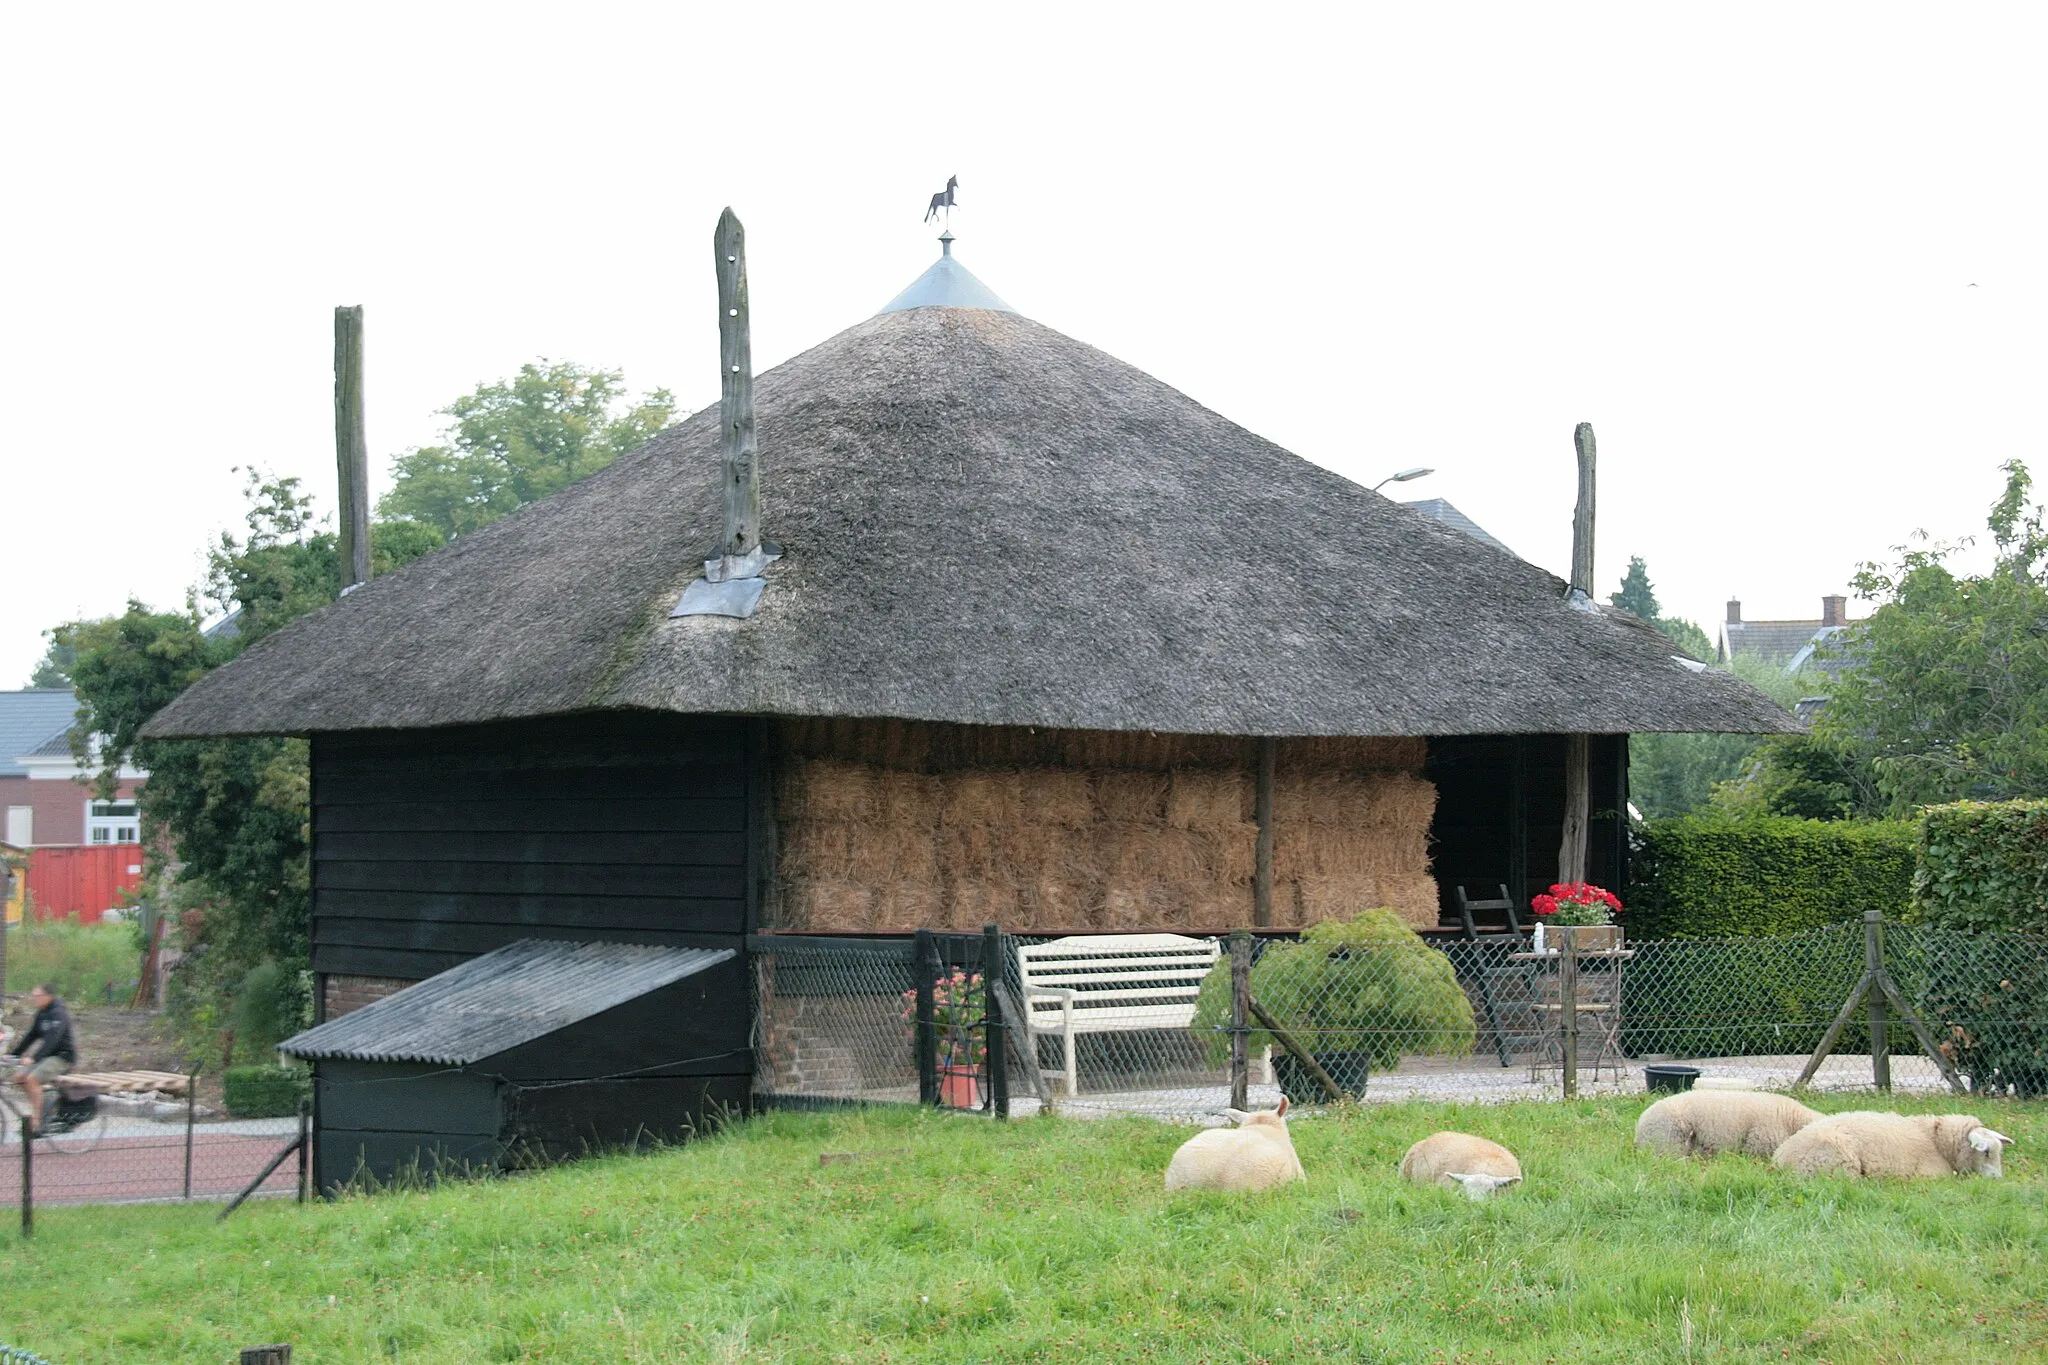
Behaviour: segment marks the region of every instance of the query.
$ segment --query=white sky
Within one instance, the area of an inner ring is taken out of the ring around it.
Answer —
[[[13,6],[0,15],[0,412],[0,686],[20,686],[57,620],[181,601],[211,537],[240,520],[239,464],[298,474],[332,506],[331,308],[366,305],[371,448],[381,493],[390,455],[437,437],[437,407],[540,356],[622,368],[636,389],[667,384],[692,409],[717,395],[710,229],[728,202],[748,224],[757,367],[776,363],[872,313],[933,258],[923,203],[957,172],[961,259],[1022,312],[1146,369],[1249,428],[1366,483],[1419,463],[1440,472],[1389,492],[1446,497],[1526,557],[1561,572],[1569,561],[1573,424],[1592,420],[1600,441],[1599,572],[1603,595],[1641,553],[1667,609],[1713,628],[1731,594],[1752,618],[1818,615],[1820,596],[1921,527],[1944,539],[1976,533],[2015,455],[2048,478],[2042,137],[2048,123],[2042,7],[1824,5],[1190,7],[557,5]]]

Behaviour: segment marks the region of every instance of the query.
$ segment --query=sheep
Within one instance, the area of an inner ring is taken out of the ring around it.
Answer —
[[[1975,1173],[1992,1178],[2002,1177],[2002,1152],[2014,1140],[1984,1126],[1972,1115],[1904,1116],[1886,1112],[1858,1111],[1829,1116],[1789,1136],[1772,1158],[1777,1167],[1803,1175],[1834,1173],[1862,1176],[1935,1177]]]
[[[1822,1116],[1787,1096],[1764,1091],[1688,1091],[1658,1100],[1643,1111],[1635,1128],[1635,1146],[1661,1149],[1675,1155],[1711,1155],[1723,1151],[1738,1151],[1768,1159],[1784,1140]]]
[[[1489,1140],[1460,1132],[1440,1131],[1415,1143],[1406,1153],[1399,1168],[1402,1179],[1418,1183],[1433,1183],[1448,1188],[1462,1188],[1467,1197],[1476,1201],[1487,1198],[1497,1190],[1520,1182],[1523,1177],[1517,1158],[1506,1148]]]
[[[1289,1103],[1283,1098],[1276,1111],[1249,1113],[1235,1109],[1224,1111],[1239,1127],[1210,1129],[1187,1140],[1174,1154],[1164,1175],[1167,1191],[1198,1188],[1245,1192],[1263,1190],[1306,1178],[1284,1122]]]

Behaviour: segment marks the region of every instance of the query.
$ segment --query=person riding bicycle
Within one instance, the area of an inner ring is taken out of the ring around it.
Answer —
[[[78,1061],[75,1032],[68,1008],[48,983],[32,989],[30,998],[37,1011],[31,1023],[9,1051],[28,1064],[30,1070],[20,1079],[28,1101],[29,1122],[32,1130],[41,1128],[43,1087],[70,1071]]]

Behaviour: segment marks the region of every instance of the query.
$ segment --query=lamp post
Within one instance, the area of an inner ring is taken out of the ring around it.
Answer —
[[[1432,468],[1424,467],[1415,467],[1400,471],[1389,476],[1373,486],[1371,491],[1377,491],[1387,483],[1392,482],[1407,482],[1427,476],[1435,472]]]

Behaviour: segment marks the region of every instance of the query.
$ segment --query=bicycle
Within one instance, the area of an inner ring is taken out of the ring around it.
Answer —
[[[61,1077],[45,1084],[44,1114],[35,1127],[34,1137],[41,1140],[45,1151],[65,1155],[81,1155],[96,1149],[105,1138],[109,1115],[98,1100],[105,1088],[98,1082]],[[7,1140],[7,1117],[12,1116],[17,1129],[26,1133],[27,1101],[21,1082],[29,1067],[11,1058],[2,1063],[5,1072],[0,1074],[0,1145]]]

